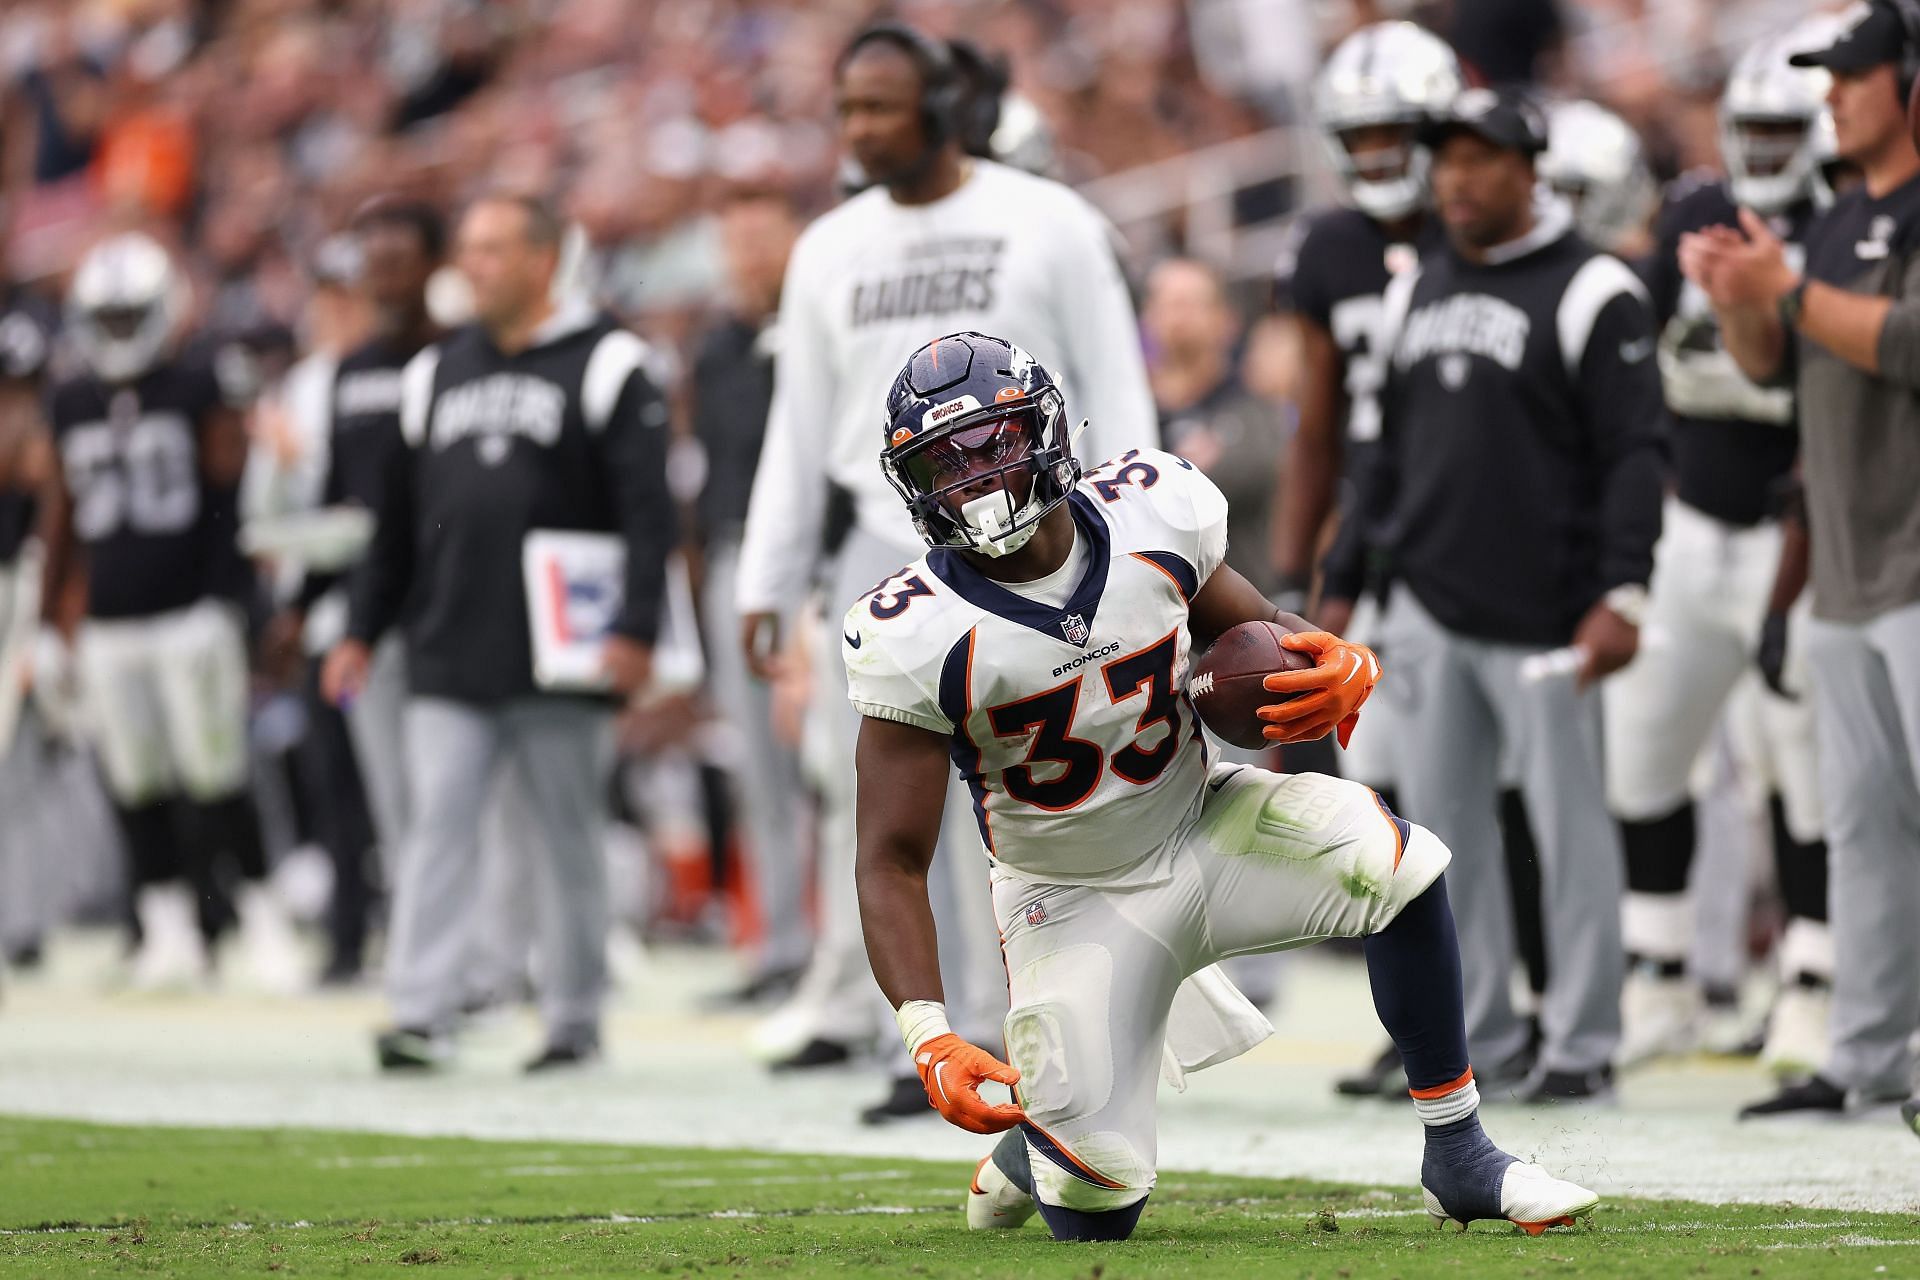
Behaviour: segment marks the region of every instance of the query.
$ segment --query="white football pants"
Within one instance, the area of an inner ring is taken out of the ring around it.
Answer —
[[[1009,1059],[1018,1068],[1035,1195],[1048,1204],[1095,1213],[1125,1207],[1145,1197],[1155,1184],[1157,1090],[1169,1009],[1183,980],[1228,957],[1297,947],[1329,938],[1376,934],[1439,878],[1451,859],[1448,850],[1431,832],[1391,816],[1371,788],[1317,774],[1278,774],[1243,765],[1217,764],[1189,819],[1175,834],[1171,878],[1163,884],[1123,889],[1037,884],[996,866],[992,891],[1013,1001],[1005,1022]]]

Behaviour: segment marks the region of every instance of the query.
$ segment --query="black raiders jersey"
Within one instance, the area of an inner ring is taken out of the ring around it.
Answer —
[[[1394,241],[1380,223],[1356,209],[1338,206],[1308,213],[1295,221],[1275,266],[1274,305],[1278,310],[1295,312],[1315,321],[1330,334],[1344,361],[1347,403],[1346,437],[1350,445],[1370,445],[1380,435],[1380,413],[1377,396],[1386,375],[1378,338],[1384,290],[1392,277],[1415,263],[1421,253],[1439,239],[1431,219],[1422,219],[1414,242]]]
[[[16,560],[34,529],[37,507],[33,493],[14,488],[0,488],[0,569],[10,565]]]
[[[0,383],[21,383],[37,386],[47,373],[58,328],[58,314],[55,308],[37,295],[16,288],[0,299]]]
[[[73,538],[88,550],[88,616],[103,619],[144,617],[186,607],[234,581],[236,500],[233,489],[212,490],[203,478],[200,435],[209,415],[226,403],[219,382],[208,366],[176,362],[154,369],[128,385],[109,384],[86,374],[56,385],[49,398],[49,418],[70,499]]]
[[[1738,208],[1722,179],[1697,175],[1681,178],[1670,191],[1656,225],[1656,248],[1644,271],[1660,335],[1659,357],[1664,397],[1674,422],[1674,466],[1677,495],[1687,504],[1719,520],[1748,527],[1767,517],[1796,458],[1798,441],[1793,391],[1787,387],[1761,387],[1748,380],[1725,349],[1711,305],[1702,290],[1682,277],[1676,256],[1681,235],[1715,225],[1738,226]],[[1803,255],[1802,242],[1815,213],[1809,203],[1771,220],[1775,231],[1787,241],[1789,261],[1797,265]]]
[[[321,496],[322,506],[350,505],[377,512],[397,452],[405,447],[399,423],[401,371],[420,347],[385,336],[376,336],[342,358],[337,366],[330,394],[326,473]],[[298,593],[298,604],[309,608],[341,581],[343,574],[309,571]]]
[[[57,326],[57,311],[35,295],[14,289],[0,299],[0,394],[19,400],[0,407],[0,431],[10,435],[17,422],[13,410],[18,409],[22,417],[37,419],[40,382],[45,375]],[[34,529],[37,509],[35,493],[19,487],[0,487],[0,567],[14,563]],[[0,440],[0,450],[8,445]]]
[[[394,451],[404,447],[399,424],[401,370],[420,348],[416,345],[378,336],[341,358],[334,380],[329,437],[329,466],[324,499],[328,504],[344,502],[374,510],[377,506]]]

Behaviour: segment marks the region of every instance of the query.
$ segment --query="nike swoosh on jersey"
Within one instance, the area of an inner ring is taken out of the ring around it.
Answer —
[[[848,646],[854,649],[859,649],[863,642],[863,636],[858,633],[843,633],[843,638]]]
[[[1209,791],[1217,792],[1241,770],[1236,768],[1230,772],[1223,774],[1216,779],[1210,779],[1207,784]]]

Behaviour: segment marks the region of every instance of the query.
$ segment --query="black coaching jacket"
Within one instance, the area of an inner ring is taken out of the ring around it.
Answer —
[[[676,519],[665,476],[668,409],[644,368],[647,346],[607,315],[583,304],[557,311],[520,353],[504,354],[480,326],[465,327],[419,353],[402,372],[400,419],[404,447],[392,450],[378,506],[374,544],[352,581],[349,634],[371,644],[396,623],[406,632],[411,692],[486,704],[535,692],[522,566],[524,537],[533,530],[587,530],[621,534],[627,546],[624,604],[613,630],[647,643],[656,636]]]
[[[1660,526],[1669,432],[1655,353],[1656,336],[1646,291],[1630,268],[1575,235],[1564,202],[1543,202],[1533,231],[1473,264],[1441,245],[1395,279],[1386,294],[1382,349],[1389,353],[1382,399],[1382,446],[1360,482],[1361,517],[1350,526],[1377,531],[1388,574],[1448,629],[1475,638],[1539,647],[1568,644],[1580,619],[1612,586],[1647,583]],[[1367,549],[1357,538],[1338,539],[1327,565],[1327,595],[1354,599],[1365,577]]]

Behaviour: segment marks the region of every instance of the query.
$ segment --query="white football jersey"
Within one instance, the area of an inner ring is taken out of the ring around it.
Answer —
[[[1135,450],[1087,473],[1068,503],[1090,552],[1085,577],[1058,610],[1012,591],[980,574],[955,551],[939,549],[891,576],[855,603],[846,615],[842,644],[851,701],[863,715],[912,724],[949,737],[955,766],[970,788],[984,845],[998,866],[1027,879],[1056,883],[1135,884],[1159,880],[1170,841],[1197,809],[1207,769],[1205,737],[1185,690],[1189,662],[1188,605],[1225,556],[1227,503],[1215,485],[1182,459],[1156,450]]]

